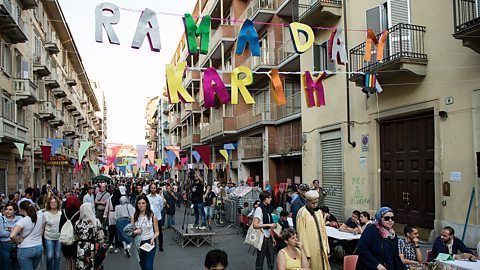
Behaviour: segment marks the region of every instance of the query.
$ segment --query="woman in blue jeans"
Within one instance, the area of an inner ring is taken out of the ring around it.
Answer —
[[[42,243],[44,217],[42,211],[37,212],[34,206],[28,201],[23,201],[20,205],[20,212],[24,217],[18,221],[10,233],[10,237],[14,243],[18,243],[17,257],[21,270],[33,270],[37,269],[42,257],[43,248]]]
[[[7,270],[18,270],[19,266],[17,260],[11,260],[10,253],[12,249],[14,249],[15,245],[10,238],[10,233],[13,228],[17,222],[22,218],[14,214],[15,212],[16,204],[12,202],[8,202],[5,207],[5,216],[1,217],[0,218],[0,268]]]
[[[135,212],[132,221],[136,229],[133,231],[134,237],[140,237],[140,246],[145,245],[143,244],[148,243],[155,248],[147,251],[140,249],[138,251],[140,255],[140,265],[142,270],[152,270],[153,266],[156,248],[155,245],[155,240],[159,235],[159,226],[156,218],[154,214],[151,209],[149,201],[146,196],[140,194],[136,201],[135,208]]]
[[[60,208],[61,202],[57,196],[53,195],[48,198],[46,205],[46,208],[44,213],[45,229],[44,234],[47,257],[47,270],[60,270],[61,245],[59,241],[60,235],[60,228],[59,226],[61,217],[61,213]]]

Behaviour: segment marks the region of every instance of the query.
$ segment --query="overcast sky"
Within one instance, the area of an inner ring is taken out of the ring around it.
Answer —
[[[74,38],[90,80],[98,81],[106,96],[108,111],[108,138],[106,142],[128,144],[145,144],[145,107],[147,103],[147,97],[153,97],[161,94],[165,82],[164,65],[170,62],[174,52],[184,30],[182,18],[177,16],[157,15],[160,31],[162,49],[160,53],[151,51],[147,38],[139,50],[130,48],[141,12],[121,10],[122,8],[140,10],[148,8],[157,12],[167,12],[177,14],[191,13],[195,3],[194,0],[169,1],[165,0],[112,0],[107,2],[113,3],[120,8],[120,23],[114,26],[115,31],[120,41],[120,45],[110,44],[104,32],[104,43],[95,43],[95,5],[107,1],[87,0],[59,0],[66,19]]]

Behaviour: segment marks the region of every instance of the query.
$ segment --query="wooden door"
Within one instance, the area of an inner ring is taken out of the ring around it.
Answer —
[[[381,198],[382,206],[389,206],[394,209],[397,218],[396,222],[418,226],[424,228],[433,228],[433,221],[435,216],[434,193],[434,120],[433,113],[418,115],[402,119],[383,121],[380,124],[381,178]]]

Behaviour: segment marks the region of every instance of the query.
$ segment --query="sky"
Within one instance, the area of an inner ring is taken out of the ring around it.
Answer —
[[[145,108],[149,97],[161,96],[165,82],[164,66],[171,61],[173,54],[184,31],[182,17],[157,14],[162,50],[158,52],[151,52],[147,37],[140,49],[133,49],[131,46],[141,11],[147,8],[157,12],[165,12],[177,14],[191,13],[195,4],[195,0],[168,1],[164,0],[115,0],[107,1],[116,5],[120,8],[120,22],[113,26],[121,45],[110,44],[105,33],[103,35],[103,43],[96,43],[95,38],[95,6],[106,1],[92,0],[59,0],[63,12],[80,54],[83,64],[90,79],[98,82],[106,97],[108,116],[108,134],[107,143],[134,144],[145,144]],[[129,11],[123,9],[132,9],[136,11]]]

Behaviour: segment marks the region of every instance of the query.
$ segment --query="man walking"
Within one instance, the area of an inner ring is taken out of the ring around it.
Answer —
[[[312,190],[305,193],[306,203],[299,211],[297,217],[297,229],[298,237],[302,244],[306,253],[306,257],[309,259],[310,265],[310,269],[321,270],[329,270],[330,268],[328,257],[329,251],[328,238],[325,225],[325,221],[323,217],[322,211],[318,209],[319,195],[317,191]]]
[[[299,195],[295,198],[292,197],[292,203],[291,207],[292,211],[292,217],[294,228],[296,228],[297,215],[299,210],[306,204],[306,201],[305,196],[306,192],[310,190],[309,184],[303,183],[299,186]]]
[[[107,202],[110,195],[111,194],[106,191],[106,183],[101,183],[100,186],[100,191],[96,194],[95,199],[96,216],[101,222],[102,226],[104,226],[105,222],[104,213]]]

